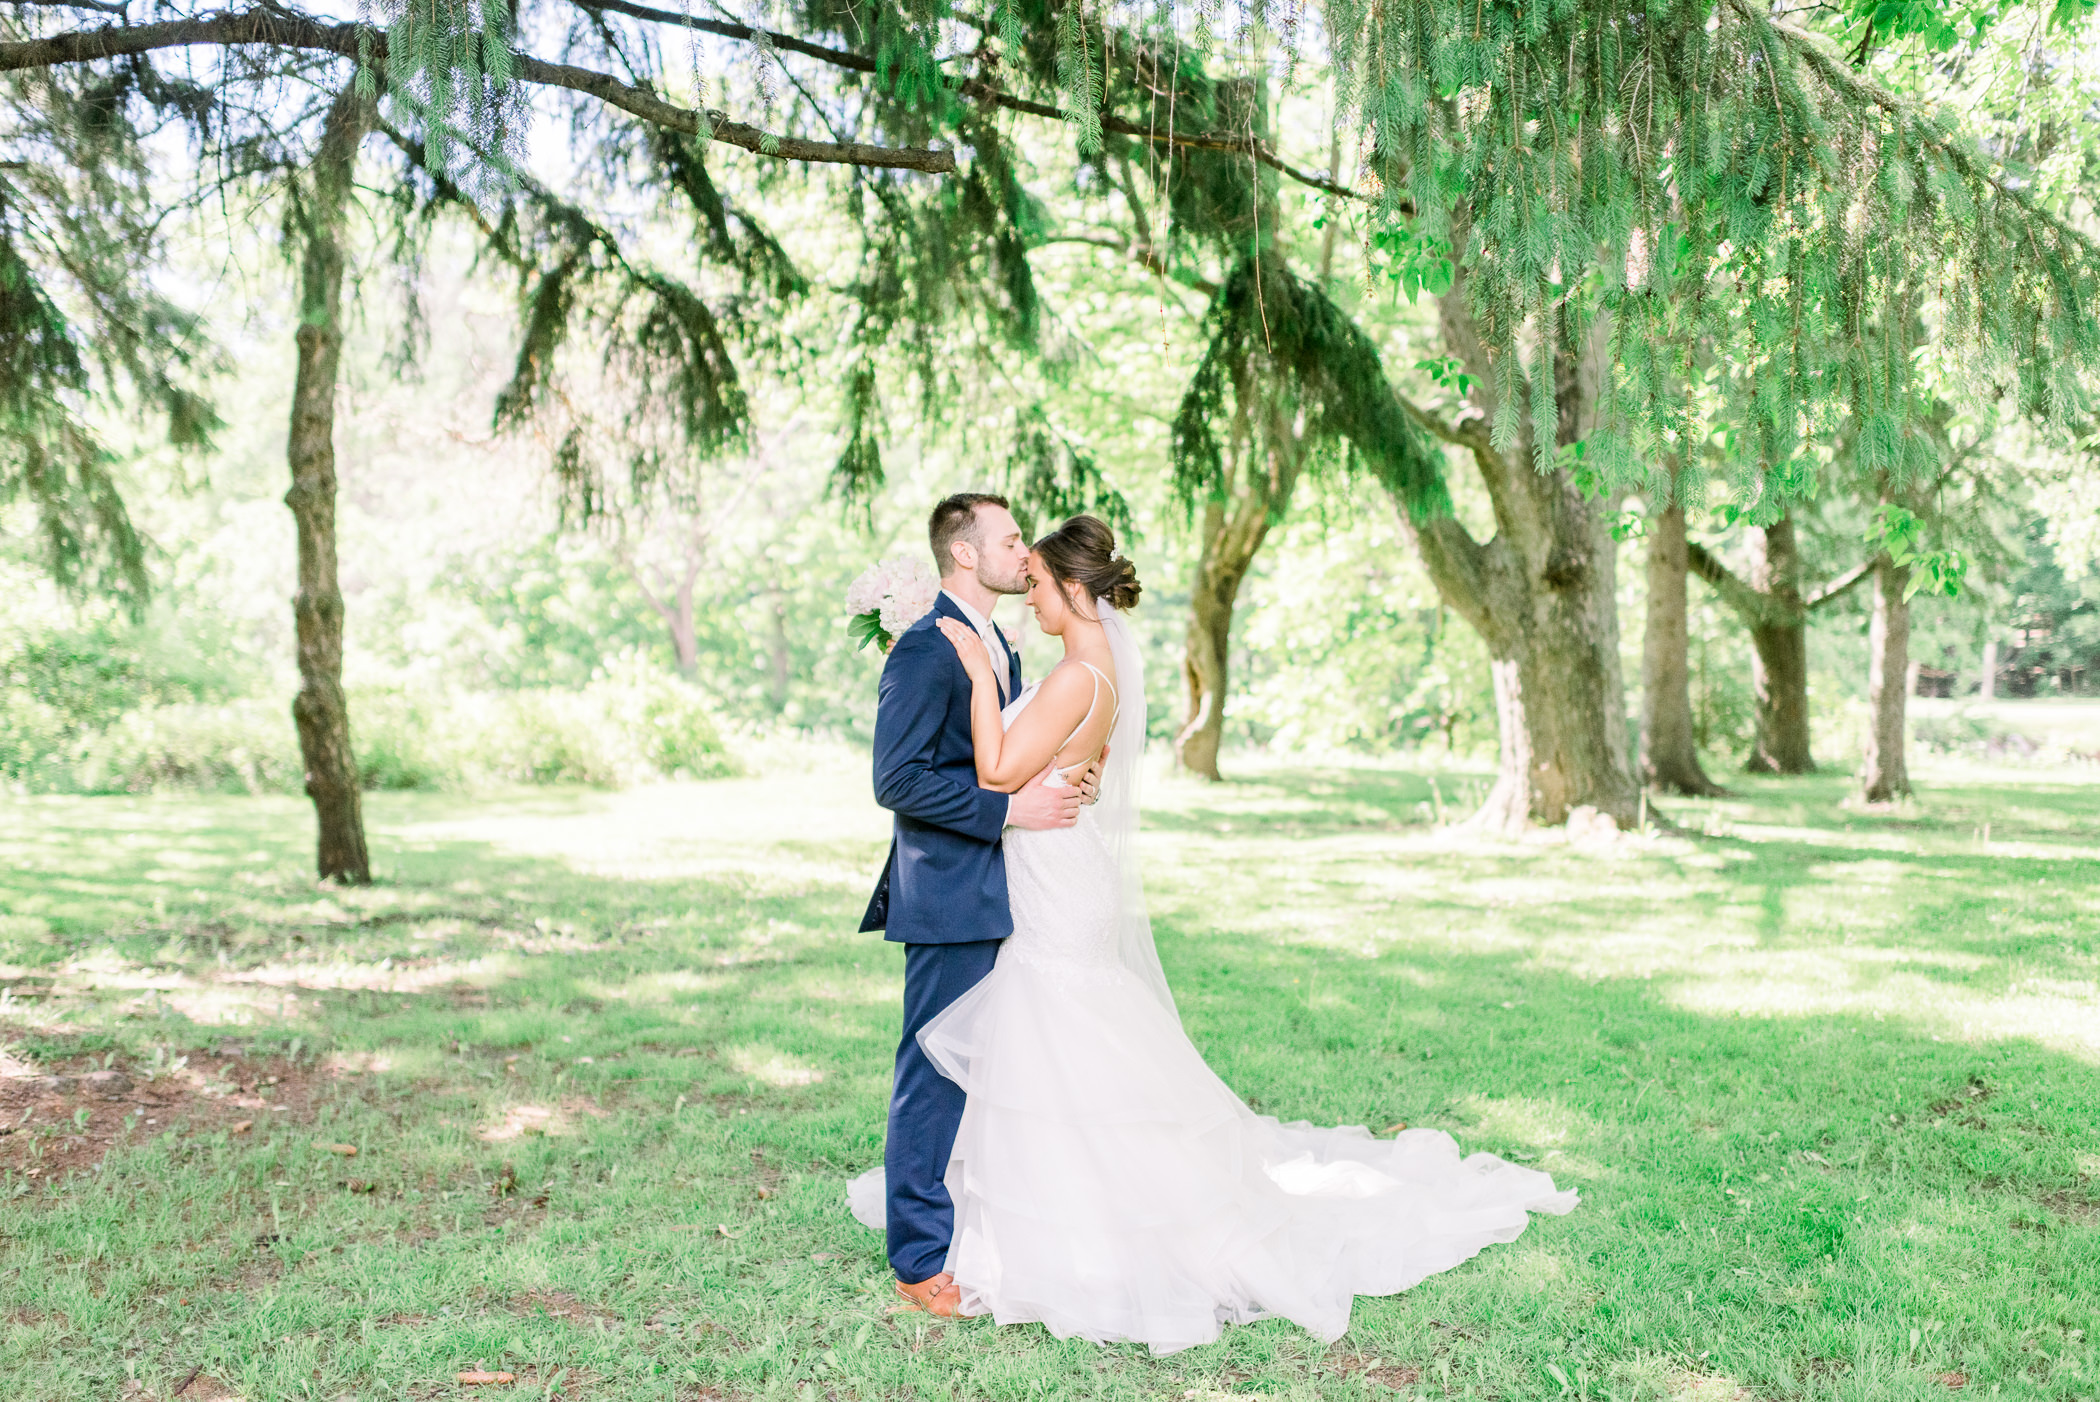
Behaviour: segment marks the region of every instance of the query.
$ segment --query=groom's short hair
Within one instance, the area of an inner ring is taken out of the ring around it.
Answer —
[[[929,540],[939,576],[943,577],[957,567],[950,548],[956,540],[967,540],[976,545],[977,507],[991,505],[1010,510],[1010,502],[1004,497],[995,493],[955,493],[934,506],[929,519]]]

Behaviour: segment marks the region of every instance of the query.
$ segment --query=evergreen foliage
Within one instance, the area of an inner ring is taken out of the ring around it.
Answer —
[[[203,111],[209,94],[162,78],[146,65],[118,65],[106,71],[34,71],[8,77],[0,94],[0,308],[0,502],[27,502],[34,514],[44,562],[59,583],[71,588],[102,587],[140,605],[146,595],[145,550],[122,499],[116,461],[91,422],[90,407],[98,391],[165,422],[167,440],[180,450],[206,449],[220,419],[192,380],[212,364],[197,318],[154,288],[146,276],[161,248],[144,139],[163,116],[180,120]]]
[[[1861,421],[1864,464],[1907,478],[1919,465],[1902,451],[1903,427],[1925,401],[1906,330],[1921,316],[1936,315],[1947,362],[1966,367],[1979,390],[2007,387],[2027,410],[2066,423],[2081,411],[2100,347],[2092,306],[2100,285],[2100,248],[2031,198],[1943,115],[1915,107],[1850,69],[1826,43],[1737,0],[1708,4],[1553,3],[1525,6],[1440,0],[1401,11],[1341,0],[1327,9],[1346,113],[1373,150],[1382,217],[1444,241],[1463,257],[1476,311],[1495,341],[1530,353],[1504,356],[1494,443],[1504,453],[1519,445],[1521,408],[1551,423],[1554,354],[1600,323],[1617,373],[1589,462],[1611,482],[1645,485],[1665,443],[1694,433],[1696,416],[1682,390],[1719,362],[1720,416],[1749,437],[1740,500],[1801,489],[1787,474],[1805,438],[1847,412]],[[1541,433],[1530,446],[1541,471],[1552,465],[1555,442]]]
[[[1197,501],[1225,490],[1228,454],[1275,464],[1304,451],[1375,479],[1418,521],[1450,510],[1440,455],[1424,442],[1395,395],[1374,344],[1320,288],[1270,259],[1252,253],[1235,265],[1208,312],[1208,346],[1179,407],[1173,428],[1175,483],[1186,500]],[[1226,441],[1220,443],[1219,424],[1226,424]]]

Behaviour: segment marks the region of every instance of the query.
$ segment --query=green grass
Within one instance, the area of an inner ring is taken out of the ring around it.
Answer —
[[[20,1071],[116,1068],[174,1107],[80,1101],[86,1120],[33,1113],[0,1146],[0,1396],[44,1400],[166,1396],[192,1372],[248,1399],[453,1397],[472,1363],[521,1376],[494,1396],[583,1399],[1134,1397],[1892,1399],[1968,1395],[2072,1401],[2100,1394],[2100,787],[2074,774],[1948,769],[1902,814],[1847,813],[1842,779],[1740,781],[1736,798],[1671,808],[1696,837],[1590,846],[1485,844],[1435,825],[1428,778],[1402,769],[1243,767],[1232,785],[1153,784],[1148,838],[1154,918],[1190,1033],[1225,1078],[1265,1112],[1323,1122],[1430,1125],[1553,1172],[1584,1205],[1398,1298],[1359,1301],[1349,1337],[1332,1349],[1275,1320],[1173,1358],[893,1313],[880,1241],[845,1215],[843,1181],[879,1158],[902,953],[854,930],[886,831],[857,768],[611,794],[540,791],[479,801],[375,794],[367,807],[382,882],[368,891],[319,890],[305,877],[310,819],[291,799],[0,800],[0,982],[43,995],[0,1001],[0,1033]]]

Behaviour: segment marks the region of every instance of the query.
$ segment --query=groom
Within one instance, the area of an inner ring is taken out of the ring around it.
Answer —
[[[874,745],[875,799],[894,813],[893,846],[861,927],[906,946],[903,1034],[897,1052],[885,1154],[888,1252],[902,1296],[938,1315],[954,1315],[961,1297],[944,1267],[954,1213],[944,1178],[965,1100],[963,1089],[940,1074],[917,1044],[918,1030],[989,973],[1011,925],[1001,838],[1005,826],[1039,830],[1072,826],[1077,820],[1082,788],[1044,788],[1042,774],[1011,796],[977,786],[970,720],[971,683],[953,647],[935,626],[941,617],[963,620],[985,641],[1006,703],[1021,690],[1020,658],[989,619],[999,596],[1027,592],[1029,548],[1003,497],[963,492],[939,502],[929,519],[929,540],[943,586],[933,608],[895,640],[880,681]]]

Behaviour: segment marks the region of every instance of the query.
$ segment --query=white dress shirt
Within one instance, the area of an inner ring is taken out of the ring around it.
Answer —
[[[991,660],[996,682],[1002,702],[1009,701],[1010,653],[1005,641],[992,622],[951,591],[943,589],[942,594],[956,606],[984,642]]]

